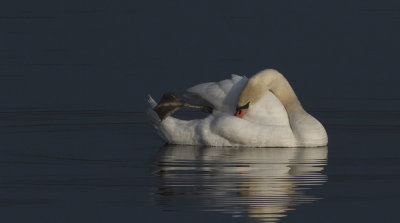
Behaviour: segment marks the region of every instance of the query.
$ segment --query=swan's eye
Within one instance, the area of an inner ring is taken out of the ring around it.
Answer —
[[[249,107],[249,103],[245,104],[247,105],[241,106],[239,108],[239,105],[236,109],[236,111],[235,116],[241,118],[243,117]]]

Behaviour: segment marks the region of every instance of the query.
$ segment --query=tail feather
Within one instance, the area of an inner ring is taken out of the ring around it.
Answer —
[[[150,120],[152,125],[156,128],[158,127],[161,121],[159,117],[155,111],[154,110],[154,106],[155,108],[157,104],[156,101],[150,96],[152,95],[148,95],[148,99],[149,106],[147,110],[147,116],[148,116]]]
[[[147,115],[150,121],[150,123],[154,128],[158,135],[166,142],[168,142],[168,140],[164,133],[163,132],[161,123],[162,121],[154,110],[154,109],[157,105],[157,103],[149,94],[147,101],[148,99],[149,106],[147,110]]]
[[[157,103],[156,102],[151,96],[152,95],[148,95],[148,100],[147,98],[149,105],[150,103],[151,108],[152,108],[156,107]]]

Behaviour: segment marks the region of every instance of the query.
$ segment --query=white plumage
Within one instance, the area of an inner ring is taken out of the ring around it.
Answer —
[[[203,83],[188,89],[185,96],[205,105],[210,105],[214,108],[213,112],[204,119],[186,120],[181,120],[170,116],[161,121],[153,109],[157,103],[149,96],[149,102],[151,106],[148,110],[148,116],[160,136],[167,142],[171,144],[222,146],[281,147],[318,146],[323,146],[327,144],[327,135],[323,126],[312,116],[305,112],[290,86],[282,75],[274,70],[265,70],[248,79],[245,77],[234,75],[229,79],[218,82]],[[244,100],[251,104],[242,119],[234,116],[236,107]]]

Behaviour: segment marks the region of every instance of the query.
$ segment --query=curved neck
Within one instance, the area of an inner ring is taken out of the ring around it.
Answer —
[[[269,69],[260,72],[250,79],[247,84],[243,90],[241,95],[239,99],[239,105],[248,103],[250,101],[253,103],[260,99],[265,92],[265,90],[269,90],[278,98],[285,108],[289,116],[292,112],[296,111],[303,110],[302,106],[297,97],[291,86],[284,76],[275,70]]]
[[[289,116],[294,110],[298,111],[299,110],[303,110],[302,106],[295,93],[288,81],[287,81],[285,77],[279,73],[278,74],[280,75],[274,75],[274,76],[268,87],[271,92],[279,99],[287,111]]]

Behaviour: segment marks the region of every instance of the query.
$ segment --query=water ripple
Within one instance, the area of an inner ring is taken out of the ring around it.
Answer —
[[[221,148],[209,147],[179,146],[167,146],[161,150],[157,158],[152,172],[158,179],[158,187],[154,194],[155,199],[167,210],[176,210],[182,208],[197,208],[204,211],[228,213],[235,217],[249,217],[258,222],[275,222],[287,215],[289,210],[295,210],[297,205],[313,202],[322,198],[307,195],[306,190],[314,186],[324,184],[328,178],[321,172],[327,164],[327,147],[313,148]]]

